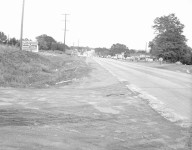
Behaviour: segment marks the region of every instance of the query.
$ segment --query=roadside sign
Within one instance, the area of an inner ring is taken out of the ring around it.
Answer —
[[[159,59],[161,65],[163,61],[163,58],[161,57]]]
[[[30,41],[23,41],[22,44],[22,50],[24,50],[34,52],[38,52],[38,42]]]

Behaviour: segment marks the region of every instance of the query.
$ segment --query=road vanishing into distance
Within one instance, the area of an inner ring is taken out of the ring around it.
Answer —
[[[178,117],[180,119],[187,120],[191,122],[192,118],[191,119],[192,113],[192,76],[184,73],[176,72],[155,68],[138,65],[138,64],[131,62],[120,61],[112,59],[94,57],[93,59],[112,74],[117,77],[120,81],[127,82],[127,87],[131,90],[135,92],[139,93],[140,97],[148,100],[152,107],[163,113],[168,119],[172,119],[173,121],[177,121]],[[170,112],[167,115],[166,112]]]

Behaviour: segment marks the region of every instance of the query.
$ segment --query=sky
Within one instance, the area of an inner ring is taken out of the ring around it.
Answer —
[[[67,14],[67,25],[66,44],[69,46],[88,46],[93,48],[98,47],[103,47],[110,48],[112,45],[117,43],[124,44],[130,49],[137,49],[144,50],[147,43],[155,37],[154,30],[152,29],[154,18],[174,13],[185,27],[183,33],[188,40],[187,44],[192,48],[192,21],[191,17],[192,13],[192,0],[25,0],[24,26],[23,31],[23,37],[34,40],[38,35],[46,34],[53,37],[57,42],[63,42],[64,36],[64,14]],[[20,38],[21,19],[22,7],[22,0],[0,0],[0,30],[10,37]]]

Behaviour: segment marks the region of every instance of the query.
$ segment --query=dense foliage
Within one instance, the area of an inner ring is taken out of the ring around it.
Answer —
[[[36,38],[38,42],[39,48],[41,50],[61,50],[61,52],[64,48],[64,45],[62,43],[56,42],[56,40],[52,37],[45,34],[41,35],[36,37]],[[69,49],[70,48],[66,45],[65,44],[65,49]]]
[[[117,54],[125,53],[129,51],[129,50],[126,45],[118,43],[117,44],[113,44],[110,49],[104,48],[95,48],[95,52],[98,56],[102,56],[105,57],[109,55],[111,56],[115,56]]]
[[[110,54],[113,56],[116,54],[124,53],[130,50],[128,48],[127,46],[123,44],[117,43],[118,44],[113,44],[110,49]]]
[[[41,50],[59,50],[63,51],[64,47],[64,44],[56,41],[54,38],[45,34],[41,35],[36,37],[36,38],[38,42],[39,48]],[[19,47],[20,45],[20,40],[19,40],[14,37],[13,38],[9,38],[4,32],[0,32],[0,44],[14,46]],[[65,44],[65,49],[69,49],[70,48],[66,45]],[[24,40],[28,40],[32,41],[30,39],[26,39]]]
[[[127,46],[123,44],[117,43],[118,44],[113,44],[110,49],[104,48],[95,48],[95,52],[98,56],[103,57],[107,57],[108,55],[113,56],[115,56],[117,54],[124,54],[125,59],[127,57],[129,57],[133,55],[137,55],[146,54],[146,51],[142,50],[128,49],[128,47]]]
[[[16,47],[20,46],[20,44],[19,40],[17,40],[14,36],[13,38],[9,38],[4,32],[0,32],[0,44],[5,44],[14,46],[18,46]]]
[[[175,62],[179,61],[185,64],[192,64],[192,61],[191,48],[188,47],[186,43],[187,40],[184,35],[182,35],[184,27],[184,26],[174,14],[171,14],[167,16],[157,17],[154,21],[153,29],[155,30],[156,36],[149,44],[149,46],[151,49],[151,54],[157,56],[157,57],[161,57],[165,60],[171,62]]]
[[[103,56],[104,57],[108,56],[110,52],[109,49],[105,48],[95,48],[95,53],[99,56]]]
[[[6,43],[7,39],[7,36],[2,32],[0,32],[0,43]]]

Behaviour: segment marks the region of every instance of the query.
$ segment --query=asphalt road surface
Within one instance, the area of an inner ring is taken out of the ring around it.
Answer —
[[[175,121],[178,119],[180,119],[191,122],[192,118],[191,119],[192,113],[192,76],[187,74],[149,67],[139,65],[135,63],[124,62],[112,59],[102,58],[92,58],[121,81],[127,81],[127,87],[133,91],[140,93],[140,96],[147,99],[151,102],[151,106],[158,110],[162,112],[163,115],[167,115],[168,119]],[[170,113],[165,114],[166,111]],[[156,101],[156,106],[155,104]]]

